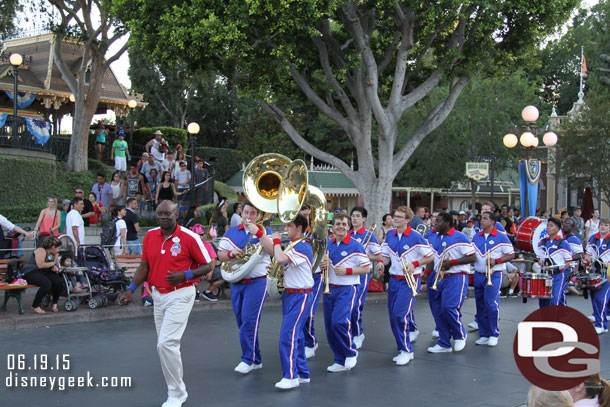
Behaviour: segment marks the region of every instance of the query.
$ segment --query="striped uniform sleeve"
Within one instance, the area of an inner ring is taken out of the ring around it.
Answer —
[[[228,251],[234,250],[239,248],[231,239],[226,236],[223,236],[220,241],[218,246],[219,250]]]
[[[586,253],[594,257],[597,255],[595,246],[594,244],[590,242],[586,249]]]
[[[569,244],[571,250],[573,255],[576,255],[584,253],[584,250],[582,245],[580,242],[570,241]]]
[[[377,255],[382,254],[382,250],[378,242],[373,242],[371,238],[371,240],[366,249],[367,254],[370,255]],[[375,238],[374,235],[373,238]]]
[[[307,262],[311,268],[311,264],[308,259],[307,255],[297,250],[295,246],[293,248],[285,252],[285,254],[288,258],[293,266],[297,266]]]
[[[210,263],[212,259],[207,249],[204,245],[199,235],[196,234],[185,228],[183,230],[189,235],[191,239],[189,239],[190,243],[190,254],[194,261],[199,265],[206,264]]]
[[[422,258],[430,256],[434,254],[431,247],[429,243],[423,236],[419,235],[418,234],[417,243],[418,246],[417,251],[418,255]]]
[[[391,252],[388,244],[386,243],[388,242],[384,242],[381,246],[381,253],[383,257],[391,258]]]
[[[499,257],[506,255],[514,254],[514,248],[507,235],[503,234],[501,239],[500,242],[501,242],[500,247],[501,245],[500,251],[500,255]]]

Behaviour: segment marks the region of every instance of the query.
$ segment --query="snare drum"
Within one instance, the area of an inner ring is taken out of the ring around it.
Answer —
[[[542,273],[525,273],[523,276],[523,294],[528,297],[533,298],[539,298],[548,299],[553,297],[552,291],[553,281],[552,276]]]
[[[607,279],[605,274],[597,273],[587,273],[589,274],[585,274],[585,279],[583,279],[583,282],[588,289],[591,290],[595,290],[601,287],[601,286]]]

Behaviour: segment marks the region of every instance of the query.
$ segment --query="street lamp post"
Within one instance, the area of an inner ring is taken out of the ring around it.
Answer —
[[[128,106],[130,109],[130,130],[129,141],[130,147],[133,140],[133,112],[136,107],[137,107],[137,102],[132,99],[128,101]]]
[[[192,159],[191,174],[191,186],[190,190],[191,198],[190,206],[193,207],[196,201],[195,184],[195,146],[196,136],[200,130],[200,126],[196,122],[192,122],[187,125],[187,130],[190,135],[191,155]]]
[[[18,53],[12,53],[9,58],[10,63],[13,68],[14,85],[13,106],[14,107],[13,112],[12,140],[12,145],[15,149],[18,145],[17,136],[17,127],[18,105],[18,73],[19,67],[23,62],[23,57]]]
[[[506,148],[514,148],[520,143],[525,150],[526,160],[529,160],[530,153],[539,146],[539,135],[543,135],[542,140],[545,146],[552,147],[556,145],[559,137],[551,130],[549,125],[540,131],[536,124],[539,117],[539,112],[536,107],[531,105],[525,107],[522,111],[522,119],[524,120],[525,124],[519,137],[513,133],[506,134],[503,138],[503,143]],[[535,214],[530,213],[529,216],[534,216]],[[525,197],[521,197],[522,201]],[[521,215],[525,217],[525,213]]]

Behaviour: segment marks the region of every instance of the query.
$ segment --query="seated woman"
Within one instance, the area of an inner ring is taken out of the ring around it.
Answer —
[[[56,236],[51,236],[44,240],[39,248],[33,251],[23,268],[24,275],[23,278],[30,284],[37,285],[40,287],[33,301],[32,308],[35,313],[42,314],[46,312],[40,308],[41,300],[51,291],[52,299],[52,312],[58,312],[58,300],[63,287],[63,278],[56,273],[57,269],[56,258],[62,243]]]

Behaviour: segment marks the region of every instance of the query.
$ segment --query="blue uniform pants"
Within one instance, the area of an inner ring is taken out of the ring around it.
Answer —
[[[284,292],[282,300],[282,311],[283,317],[280,335],[279,346],[280,358],[283,374],[283,378],[293,379],[299,377],[309,379],[310,375],[306,360],[303,327],[308,312],[311,307],[313,297],[312,293],[290,293]]]
[[[595,327],[599,327],[601,328],[608,329],[608,322],[606,318],[610,304],[610,283],[606,280],[598,289],[589,291],[593,309],[593,314],[595,318]]]
[[[231,300],[237,324],[239,328],[239,337],[242,350],[241,360],[248,365],[256,364],[260,364],[262,361],[258,337],[258,332],[263,305],[266,297],[266,278],[260,278],[247,283],[234,283],[231,287]]]
[[[447,274],[438,285],[438,290],[440,294],[440,317],[438,321],[439,340],[438,344],[443,347],[447,348],[451,347],[451,338],[456,339],[466,339],[466,333],[461,320],[461,307],[466,296],[468,285],[468,279],[466,275],[453,275]]]
[[[552,294],[553,294],[552,298],[546,299],[539,299],[539,308],[547,306],[555,305],[559,305],[561,298],[563,294],[562,290],[563,288],[565,277],[564,272],[562,272],[554,275],[552,281],[553,281]]]
[[[357,288],[354,284],[347,286],[330,286],[331,294],[324,296],[323,306],[326,334],[329,345],[334,355],[334,361],[339,364],[344,365],[346,357],[353,357],[357,355],[356,348],[352,341],[351,326],[351,317],[354,306],[356,306],[356,296]]]
[[[500,288],[503,276],[503,272],[494,272],[491,278],[492,286],[487,286],[487,277],[486,273],[474,272],[474,290],[476,305],[476,310],[478,318],[479,333],[481,337],[498,337],[500,332],[498,327],[499,321],[499,304]]]
[[[432,271],[428,276],[426,284],[429,304],[432,315],[435,322],[435,330],[438,330],[439,324],[441,305],[440,297],[440,293],[437,285],[437,290],[432,289],[432,288],[436,274],[436,271]]]
[[[414,310],[412,308],[411,311],[408,316],[409,328],[409,332],[413,332],[418,330],[418,327],[415,320]]]
[[[569,275],[572,273],[573,269],[569,268],[571,269],[567,269],[563,272],[564,276],[563,285],[561,291],[561,296],[558,305],[567,306],[567,299],[566,290],[568,289],[569,283]]]
[[[304,336],[304,342],[306,347],[312,348],[318,343],[315,334],[314,317],[319,303],[319,299],[323,288],[322,273],[318,273],[313,275],[314,283],[312,290],[312,303],[305,320],[303,328]]]
[[[361,275],[360,278],[360,285],[357,286],[357,292],[356,297],[357,299],[357,303],[352,312],[351,322],[352,324],[352,333],[353,337],[358,336],[363,333],[362,322],[362,315],[367,293],[370,279],[370,272],[369,274]]]
[[[391,329],[395,338],[398,350],[401,351],[413,352],[409,337],[410,326],[409,317],[412,313],[415,301],[412,290],[410,289],[405,280],[393,278],[390,278],[388,290],[388,309]],[[419,290],[421,278],[416,277],[417,290]]]

